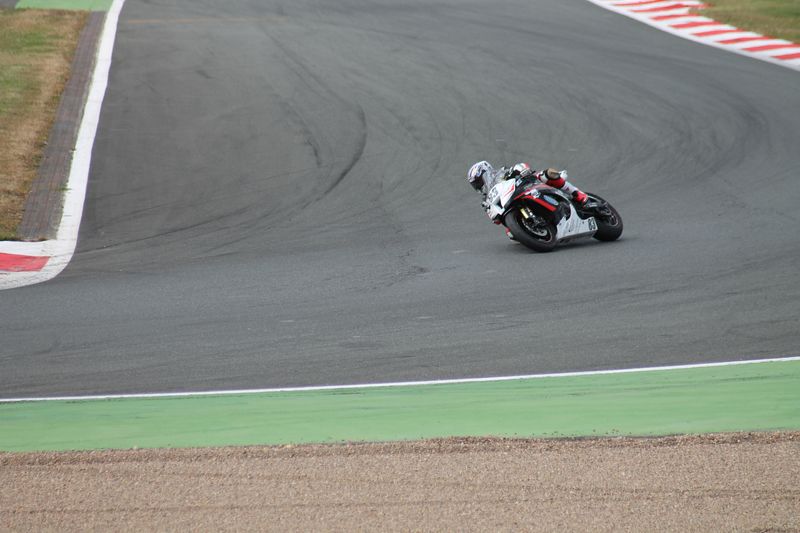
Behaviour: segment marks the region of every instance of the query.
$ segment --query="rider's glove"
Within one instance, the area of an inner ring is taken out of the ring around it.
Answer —
[[[529,165],[526,163],[517,163],[509,170],[508,175],[509,178],[524,177],[522,178],[529,176],[532,172]]]
[[[586,204],[588,200],[588,196],[583,192],[579,190],[575,190],[572,194],[573,198],[574,201],[582,205]]]

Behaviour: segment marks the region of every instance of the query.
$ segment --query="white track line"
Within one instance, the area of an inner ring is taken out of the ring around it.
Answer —
[[[25,243],[6,241],[0,241],[0,253],[20,254],[51,258],[42,270],[37,272],[13,272],[0,274],[0,289],[9,289],[43,282],[53,278],[64,270],[74,254],[84,205],[92,151],[102,105],[107,85],[119,16],[125,0],[114,0],[106,16],[98,48],[95,66],[88,95],[78,133],[65,192],[63,211],[55,239],[37,242]]]
[[[58,401],[77,401],[100,400],[178,398],[292,392],[304,392],[392,387],[407,387],[433,385],[460,384],[553,378],[649,372],[731,366],[777,362],[800,361],[800,355],[791,357],[738,361],[681,365],[612,370],[588,371],[496,377],[404,382],[298,387],[188,392],[77,396],[55,397],[41,397],[0,399],[0,404],[8,403]]]

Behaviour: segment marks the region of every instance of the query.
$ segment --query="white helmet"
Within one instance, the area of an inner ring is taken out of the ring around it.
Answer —
[[[473,164],[468,171],[466,179],[475,190],[480,191],[484,185],[484,175],[488,172],[493,172],[493,168],[491,164],[484,160]]]

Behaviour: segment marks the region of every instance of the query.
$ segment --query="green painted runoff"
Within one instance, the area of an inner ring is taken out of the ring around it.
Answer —
[[[400,440],[456,436],[557,437],[631,435],[646,436],[741,431],[800,430],[800,360],[730,366],[473,383],[169,398],[0,403],[0,450],[16,451],[162,447],[193,447]]]
[[[38,9],[82,10],[95,11],[107,11],[112,4],[113,0],[20,0],[15,7],[18,9],[23,9],[27,8]]]

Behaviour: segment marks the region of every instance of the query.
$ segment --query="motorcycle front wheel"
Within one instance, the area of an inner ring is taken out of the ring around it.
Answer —
[[[506,215],[504,222],[516,240],[532,250],[543,253],[552,251],[556,245],[556,228],[552,223],[537,215],[533,214],[527,218],[523,216],[519,209],[514,209]]]

